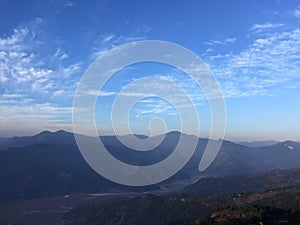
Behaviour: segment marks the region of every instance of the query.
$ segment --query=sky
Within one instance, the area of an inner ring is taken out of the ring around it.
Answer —
[[[300,1],[260,0],[239,1],[235,0],[221,1],[213,0],[193,1],[136,1],[132,0],[120,1],[42,1],[0,0],[0,137],[32,135],[44,130],[56,131],[62,129],[72,132],[72,114],[74,94],[82,76],[92,62],[106,54],[110,50],[122,44],[144,40],[160,40],[176,43],[196,53],[210,69],[216,78],[221,88],[226,106],[226,139],[237,141],[266,140],[300,140]],[[158,91],[169,90],[168,94],[171,98],[174,90],[167,81],[171,81],[185,90],[196,108],[201,129],[200,136],[208,137],[211,126],[211,118],[210,109],[203,93],[183,71],[171,66],[150,61],[129,66],[118,72],[107,82],[101,91],[95,109],[95,119],[99,135],[111,134],[111,109],[113,101],[123,88],[130,87],[130,95],[148,92],[149,96],[136,103],[129,113],[129,121],[133,132],[154,135],[165,131],[180,130],[180,117],[174,107],[165,100],[151,95],[151,89]],[[154,123],[152,132],[149,131],[149,124],[155,118],[165,119],[165,129]],[[145,77],[154,77],[154,83],[143,82]],[[116,130],[116,134],[126,134],[122,127]]]

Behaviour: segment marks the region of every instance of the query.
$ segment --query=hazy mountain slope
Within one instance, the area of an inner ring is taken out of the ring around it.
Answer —
[[[241,142],[237,142],[237,144],[243,145],[249,147],[262,147],[269,146],[279,143],[278,141],[270,140],[266,141],[255,141],[245,142],[247,141]]]
[[[109,181],[100,176],[94,171],[90,167],[84,160],[76,147],[72,146],[61,146],[61,147],[50,145],[40,144],[21,148],[16,148],[0,152],[0,177],[1,181],[0,190],[0,202],[7,201],[58,195],[62,195],[74,192],[84,192],[88,193],[101,192],[126,191],[131,188],[125,186],[119,185]],[[148,190],[147,186],[141,190]],[[135,191],[135,188],[130,189]]]
[[[275,169],[282,169],[295,168],[300,166],[300,144],[295,142],[289,141],[284,141],[286,142],[279,143],[271,146],[259,148],[256,148],[251,151],[254,157],[258,160],[264,165],[266,171],[268,168]]]

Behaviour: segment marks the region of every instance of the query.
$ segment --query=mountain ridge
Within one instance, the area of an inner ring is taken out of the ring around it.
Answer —
[[[2,138],[4,137],[0,137],[0,143],[4,141],[15,140],[24,140],[28,138],[37,138],[46,136],[57,135],[61,136],[66,135],[74,136],[75,134],[71,132],[60,129],[61,130],[53,131],[45,130],[33,135],[17,136]],[[240,145],[253,148],[260,147],[266,147],[286,142],[299,143],[299,141],[288,140],[282,141],[268,140],[270,141],[255,141],[247,142],[243,141],[241,142],[237,142],[225,139],[223,141],[231,142]],[[101,135],[98,137],[125,137],[131,135],[133,135],[139,138],[143,139],[147,138],[151,138],[168,135],[177,135],[182,134],[188,136],[193,136],[203,140],[209,140],[208,138],[200,137],[192,134],[188,134],[182,133],[179,131],[170,131],[163,134],[156,135],[152,136],[146,136],[148,135],[133,133],[135,134],[115,135]],[[76,134],[78,135],[87,137],[91,138],[95,138],[94,137],[82,134]]]
[[[300,166],[300,144],[288,141],[271,146],[256,148],[248,147],[224,140],[218,155],[208,169],[202,172],[197,171],[199,164],[208,141],[208,139],[198,138],[198,143],[192,157],[182,169],[172,177],[161,183],[147,187],[135,188],[119,185],[107,180],[92,170],[82,156],[76,144],[74,134],[63,131],[55,132],[42,132],[34,136],[8,139],[7,142],[0,143],[0,178],[4,184],[1,188],[0,202],[5,201],[24,199],[77,192],[93,192],[97,193],[126,191],[131,190],[135,191],[156,190],[171,191],[180,189],[199,180],[206,177],[243,176],[279,169],[288,169]],[[129,164],[140,166],[150,165],[161,161],[169,156],[173,151],[177,143],[181,133],[177,132],[165,134],[165,138],[159,146],[152,150],[145,152],[132,150],[122,144],[116,136],[104,136],[100,137],[110,153],[119,160]],[[152,139],[157,137],[150,137],[150,142]]]

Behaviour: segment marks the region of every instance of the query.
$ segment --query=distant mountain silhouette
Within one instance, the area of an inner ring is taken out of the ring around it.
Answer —
[[[160,189],[167,190],[181,188],[195,182],[201,178],[208,177],[240,176],[256,174],[276,169],[280,170],[298,167],[300,166],[300,144],[295,142],[288,141],[265,147],[253,148],[241,145],[228,141],[224,141],[219,153],[210,167],[206,171],[199,173],[198,166],[208,140],[206,139],[198,138],[198,144],[194,154],[190,161],[175,175],[169,179],[159,184],[146,187],[137,188],[133,188],[116,184],[105,179],[92,170],[82,157],[79,151],[73,134],[65,131],[60,130],[56,132],[45,131],[33,136],[8,138],[0,142],[0,177],[2,184],[0,187],[0,201],[7,201],[30,198],[63,194],[67,194],[73,192],[88,192],[137,191],[156,190]],[[149,165],[160,161],[168,157],[174,149],[179,139],[180,135],[186,135],[178,132],[171,132],[166,134],[162,143],[156,148],[150,151],[144,152],[136,151],[128,148],[121,143],[116,136],[104,136],[100,137],[104,144],[113,156],[122,161],[136,165]],[[160,137],[149,137],[149,143]],[[93,142],[97,137],[84,137]],[[145,135],[140,138],[147,138]],[[192,138],[192,136],[187,136],[187,138]]]
[[[61,145],[76,145],[75,139],[74,138],[74,134],[61,130],[55,132],[45,131],[33,136],[29,136],[17,137],[7,138],[3,140],[2,141],[0,145],[0,150],[1,150],[14,147],[23,147],[35,145],[40,144]]]

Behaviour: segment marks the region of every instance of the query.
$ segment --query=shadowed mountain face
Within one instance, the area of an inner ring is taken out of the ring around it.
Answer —
[[[179,195],[168,197],[161,197],[150,195],[139,196],[137,197],[112,199],[102,202],[97,202],[79,205],[65,214],[64,224],[69,225],[79,225],[84,224],[101,225],[112,224],[127,225],[125,224],[138,225],[142,224],[149,225],[189,225],[203,225],[212,224],[223,225],[266,224],[295,224],[299,224],[300,216],[299,199],[296,198],[300,193],[300,187],[294,187],[292,188],[286,188],[257,193],[239,193],[230,195],[214,196],[205,198],[193,197],[185,195]]]
[[[262,174],[255,175],[241,176],[212,177],[205,178],[201,179],[195,183],[184,188],[181,192],[189,195],[200,196],[206,196],[228,194],[232,193],[245,192],[257,192],[274,189],[285,187],[300,186],[300,168],[294,169],[273,171]]]
[[[214,178],[205,178],[192,185],[187,187],[183,192],[175,193],[169,196],[162,196],[146,195],[116,198],[79,205],[65,214],[64,224],[72,225],[87,224],[99,225],[112,224],[146,224],[151,225],[157,224],[166,225],[170,224],[187,225],[205,225],[210,224],[225,225],[264,224],[299,224],[300,218],[300,169],[292,169],[283,171],[275,171],[261,175],[253,176],[238,176]]]
[[[299,180],[300,168],[282,171],[275,171],[261,175],[253,176],[222,177],[216,178],[204,178],[195,184],[188,187],[183,191],[157,196],[152,194],[134,193],[110,194],[76,194],[34,199],[0,204],[0,224],[38,225],[43,224],[55,225],[62,224],[99,224],[103,225],[108,224],[132,225],[139,224],[182,224],[189,225],[204,224],[238,224],[258,224],[262,220],[266,224],[275,224],[279,220],[284,220],[288,222],[283,224],[297,224],[300,220]]]
[[[252,148],[237,144],[228,141],[224,141],[219,153],[212,165],[205,171],[200,173],[198,170],[199,163],[208,140],[199,138],[196,150],[190,161],[185,165],[183,169],[171,178],[159,184],[146,187],[137,188],[133,188],[116,184],[105,179],[92,170],[82,157],[77,147],[73,134],[64,131],[50,132],[46,131],[31,137],[16,137],[3,140],[0,144],[0,177],[2,184],[0,187],[0,201],[7,201],[63,194],[67,194],[73,192],[110,192],[133,191],[142,191],[163,189],[168,191],[181,188],[196,181],[202,177],[217,177],[239,175],[249,175],[275,169],[286,169],[300,166],[300,144],[289,141],[270,146],[258,148]],[[167,134],[162,143],[156,148],[147,152],[141,152],[132,150],[123,145],[115,136],[105,136],[100,138],[113,156],[122,161],[136,165],[149,165],[160,161],[169,156],[175,147],[181,134],[178,132],[172,132]],[[85,137],[91,142],[97,138]],[[149,139],[149,142],[154,141],[157,136]]]

